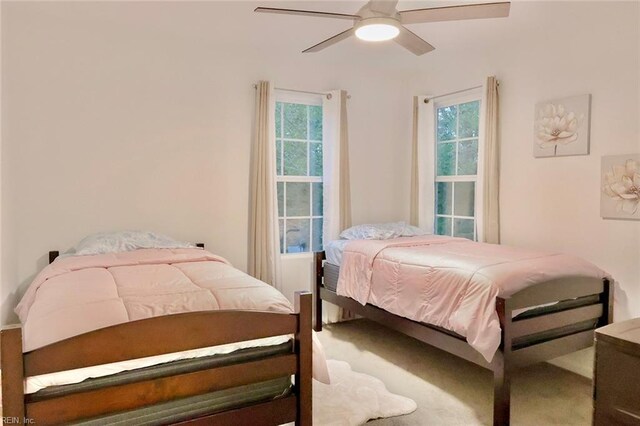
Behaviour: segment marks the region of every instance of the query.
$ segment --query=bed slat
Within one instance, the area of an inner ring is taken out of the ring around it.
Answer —
[[[594,341],[594,329],[589,330],[570,335],[516,350],[511,352],[511,358],[508,367],[510,370],[544,361],[569,353],[592,346]]]
[[[511,337],[515,338],[529,335],[562,327],[591,319],[597,319],[603,314],[603,306],[600,304],[591,305],[539,316],[526,319],[513,321],[511,325]]]
[[[296,404],[297,404],[295,394],[287,397],[277,399],[269,402],[258,404],[243,408],[231,410],[187,421],[176,423],[175,426],[183,425],[194,426],[235,426],[240,425],[263,426],[270,426],[292,422],[295,418]]]
[[[538,305],[602,293],[604,289],[604,284],[603,280],[598,278],[578,277],[567,278],[552,280],[525,288],[506,299],[507,303],[507,309],[511,310],[530,307]]]
[[[292,375],[296,372],[296,356],[292,354],[268,358],[262,360],[199,371],[195,372],[115,386],[33,402],[27,402],[26,414],[28,418],[34,419],[38,425],[59,424],[78,419],[94,417],[109,413],[129,410],[174,399],[182,398]]]
[[[239,311],[204,311],[163,316],[121,324],[93,331],[52,344],[25,354],[24,359],[25,377],[151,356],[280,335],[295,334],[297,330],[297,316],[289,314]]]

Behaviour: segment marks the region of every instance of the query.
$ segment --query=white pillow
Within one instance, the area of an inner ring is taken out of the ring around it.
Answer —
[[[418,227],[411,225],[406,224],[402,232],[402,236],[405,237],[419,236],[426,235],[430,234],[430,232],[424,230]]]
[[[428,234],[429,233],[414,226],[408,225],[404,222],[393,222],[391,223],[369,224],[357,225],[345,230],[340,234],[340,238],[349,240],[360,239],[376,239],[381,240],[407,236],[415,236]]]
[[[152,248],[195,248],[196,246],[190,243],[177,241],[169,237],[151,232],[141,231],[119,231],[115,232],[109,232],[97,233],[86,237],[79,242],[74,248],[74,255],[91,255],[132,251],[137,249]]]

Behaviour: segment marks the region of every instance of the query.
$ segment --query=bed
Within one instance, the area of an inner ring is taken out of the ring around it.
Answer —
[[[328,242],[324,251],[315,253],[314,330],[322,330],[322,301],[326,301],[491,370],[494,376],[493,425],[507,425],[510,419],[510,375],[516,369],[593,346],[594,329],[612,322],[613,286],[605,273],[587,262],[571,256],[514,249],[503,246],[478,243],[458,238],[426,235],[380,241],[344,241]]]
[[[0,368],[2,372],[2,407],[4,419],[14,424],[77,424],[88,425],[229,424],[276,425],[290,422],[311,426],[313,353],[311,293],[296,292],[294,308],[277,290],[233,268],[223,259],[200,248],[146,249],[124,253],[58,258],[58,252],[50,252],[50,265],[34,280],[17,309],[22,325],[3,327],[0,333]],[[116,288],[116,296],[107,294]]]

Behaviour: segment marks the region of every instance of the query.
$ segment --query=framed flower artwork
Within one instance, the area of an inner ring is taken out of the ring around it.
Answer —
[[[534,143],[533,150],[534,157],[551,157],[577,155],[589,155],[590,111],[591,95],[587,94],[554,100],[545,101],[536,104],[535,111]]]
[[[602,157],[602,170],[601,215],[603,218],[640,220],[640,154],[632,154],[628,155],[606,156]]]

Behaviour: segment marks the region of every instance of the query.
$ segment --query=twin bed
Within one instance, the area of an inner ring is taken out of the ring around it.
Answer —
[[[38,275],[16,309],[23,326],[4,327],[0,333],[0,358],[3,416],[17,423],[102,425],[217,424],[275,425],[295,421],[297,425],[312,425],[312,377],[329,382],[322,351],[315,346],[311,326],[321,331],[323,299],[491,370],[494,375],[494,425],[509,424],[510,374],[515,369],[591,346],[595,328],[612,322],[613,287],[605,273],[584,260],[565,255],[535,252],[473,242],[458,238],[416,235],[382,240],[337,241],[326,244],[326,252],[315,253],[316,275],[313,304],[310,293],[296,293],[295,308],[276,289],[235,269],[225,260],[198,247],[149,248],[63,257],[50,253],[51,264]]]
[[[510,376],[515,369],[557,357],[593,345],[594,329],[612,322],[613,287],[605,273],[590,263],[573,256],[516,249],[504,246],[478,243],[458,238],[428,235],[377,240],[340,240],[327,243],[324,252],[315,253],[316,284],[314,289],[315,331],[322,330],[322,300],[329,302],[491,370],[494,375],[494,398],[493,421],[496,426],[510,424]]]
[[[16,424],[148,425],[171,424],[234,424],[273,425],[294,422],[298,425],[311,425],[313,345],[311,326],[311,293],[296,293],[295,307],[278,291],[230,266],[227,261],[200,248],[165,248],[58,258],[54,251],[50,256],[51,264],[39,274],[16,309],[23,325],[3,328],[0,335],[0,366],[2,373],[2,408],[4,418]]]

